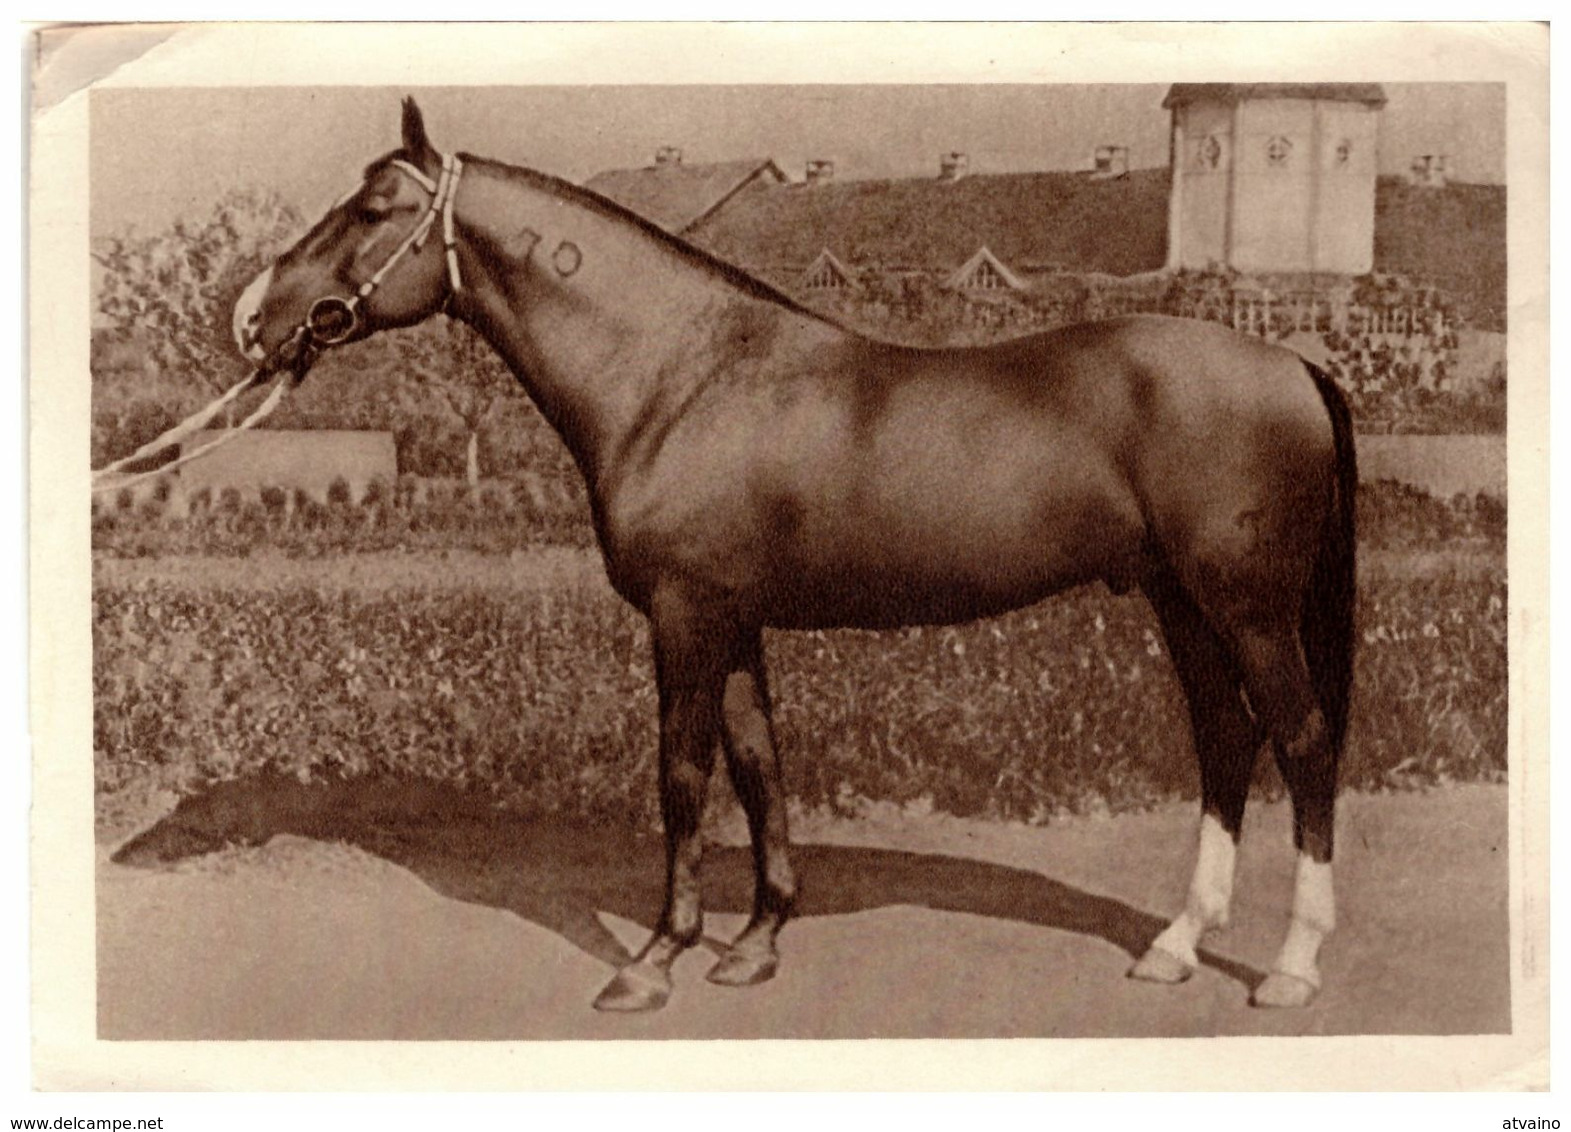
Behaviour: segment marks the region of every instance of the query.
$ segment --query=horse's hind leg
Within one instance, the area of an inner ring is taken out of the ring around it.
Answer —
[[[1250,702],[1271,736],[1276,758],[1292,800],[1298,863],[1290,926],[1271,974],[1254,992],[1253,1003],[1262,1006],[1303,1006],[1312,1001],[1321,984],[1317,955],[1326,937],[1335,929],[1335,916],[1331,866],[1338,755],[1316,695],[1296,628],[1285,623],[1239,630],[1237,646]]]
[[[667,895],[653,937],[636,959],[616,975],[595,1000],[596,1009],[615,1011],[651,1010],[664,1005],[671,991],[670,968],[679,954],[699,941],[702,928],[699,875],[702,847],[700,830],[709,778],[713,767],[723,678],[735,645],[734,633],[686,599],[669,594],[658,595],[652,618],[660,709],[659,789],[666,845]]]
[[[731,781],[747,816],[753,851],[756,879],[754,908],[749,923],[708,976],[710,982],[731,986],[754,985],[773,977],[779,963],[775,939],[790,913],[797,885],[789,858],[789,842],[779,756],[771,721],[771,707],[760,637],[755,630],[726,677],[722,708],[722,734]]]
[[[1194,746],[1201,775],[1202,807],[1195,868],[1183,911],[1159,936],[1129,973],[1132,978],[1168,983],[1185,981],[1198,965],[1197,946],[1205,932],[1226,926],[1231,902],[1235,857],[1248,790],[1262,738],[1241,697],[1241,676],[1222,639],[1171,575],[1164,571],[1143,583],[1144,592],[1157,614],[1189,706]]]

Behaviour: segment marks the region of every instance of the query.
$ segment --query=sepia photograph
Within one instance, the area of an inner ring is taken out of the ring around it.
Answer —
[[[1084,1056],[1101,1088],[1134,1085],[1114,1047],[1177,1077],[1217,1039],[1268,1039],[1204,1088],[1542,1088],[1547,1082],[1546,632],[1546,466],[1547,28],[1282,27],[1247,65],[1242,28],[1218,28],[1187,54],[1121,40],[1115,27],[745,26],[471,28],[418,64],[395,28],[218,27],[46,32],[34,115],[34,176],[75,189],[55,204],[33,182],[33,615],[60,627],[34,646],[35,858],[67,895],[34,915],[35,952],[59,915],[34,1012],[50,1088],[180,1087],[160,1048],[213,1058],[204,1086],[268,1088],[270,1068],[364,1042],[418,1067],[427,1043],[536,1043],[529,1088],[571,1082],[613,1050],[637,1060],[679,1040],[790,1040],[800,1070],[738,1068],[735,1086],[848,1087],[835,1062],[938,1058],[941,1080],[1063,1088],[1045,1066]],[[799,59],[852,34],[956,46],[949,66],[822,69]],[[324,1087],[384,1088],[350,1052],[311,1068]],[[420,1068],[476,1082],[486,1046]],[[478,33],[518,46],[513,79],[501,52],[463,54]],[[364,76],[320,64],[362,44]],[[290,51],[320,29],[335,49]]]

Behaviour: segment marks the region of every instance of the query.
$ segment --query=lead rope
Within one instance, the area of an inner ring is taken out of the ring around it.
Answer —
[[[420,222],[371,278],[361,285],[350,299],[328,298],[314,302],[305,320],[285,344],[297,346],[302,352],[312,351],[317,343],[330,345],[347,338],[358,323],[357,307],[379,286],[389,271],[412,248],[419,251],[440,213],[442,224],[446,263],[452,294],[462,290],[462,279],[457,257],[453,210],[462,162],[456,155],[443,154],[440,178],[434,182],[414,164],[398,159],[390,162],[432,194],[432,202]],[[293,383],[282,378],[286,370],[277,371],[279,379],[268,397],[237,426],[226,430],[213,440],[155,469],[112,479],[124,467],[181,442],[208,424],[226,404],[268,380],[268,370],[259,367],[211,403],[127,456],[92,472],[92,493],[122,489],[169,472],[228,443],[272,414],[289,388],[304,376],[298,373]],[[339,304],[351,318],[347,328],[332,336],[317,333],[312,324],[323,304]]]
[[[237,426],[224,431],[212,440],[155,469],[126,476],[109,478],[127,464],[180,442],[206,424],[223,404],[252,386],[256,375],[252,374],[207,408],[190,417],[128,457],[93,472],[91,493],[122,489],[151,478],[164,475],[178,467],[229,443],[270,415],[276,408],[291,385],[282,375],[267,398]]]

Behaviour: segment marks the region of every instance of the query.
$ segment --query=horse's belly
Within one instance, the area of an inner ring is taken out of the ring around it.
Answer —
[[[1135,554],[1140,540],[1108,511],[1088,506],[1064,508],[995,507],[944,516],[944,522],[924,522],[921,510],[892,515],[853,512],[815,533],[809,528],[775,556],[767,620],[782,627],[883,626],[919,623],[951,623],[992,615],[1033,603],[1056,592],[1107,575],[1113,566]]]
[[[801,576],[774,591],[758,619],[773,627],[788,629],[855,628],[877,629],[922,624],[955,624],[999,614],[1032,604],[1089,577],[1035,585],[1003,585],[971,578],[924,576],[906,572],[862,571],[847,570],[830,574]]]
[[[942,433],[854,468],[855,472],[796,486],[789,496],[774,495],[768,511],[791,521],[768,523],[772,602],[765,616],[777,622],[871,626],[962,621],[1030,604],[1060,590],[1100,577],[1139,551],[1143,519],[1126,485],[1106,460],[1077,437],[1028,433],[982,449],[956,443]]]

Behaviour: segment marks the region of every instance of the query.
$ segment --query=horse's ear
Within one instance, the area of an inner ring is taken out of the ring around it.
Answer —
[[[436,153],[427,136],[421,110],[412,97],[406,97],[403,102],[402,131],[403,150],[415,163],[423,163],[423,159]]]

